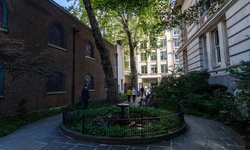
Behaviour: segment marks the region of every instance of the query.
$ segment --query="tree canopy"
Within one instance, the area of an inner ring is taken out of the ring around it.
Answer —
[[[146,40],[150,45],[146,50],[155,49],[157,46],[157,37],[162,31],[166,29],[165,27],[159,25],[162,24],[162,20],[166,17],[163,10],[168,8],[170,4],[170,0],[107,0],[93,0],[91,1],[99,25],[102,36],[113,43],[116,43],[117,40],[123,40],[123,47],[129,56],[130,60],[130,65],[132,80],[132,85],[137,89],[137,71],[135,61],[135,54],[137,54],[137,48],[139,44]],[[70,7],[69,10],[71,12],[83,21],[84,23],[89,24],[86,16],[86,10],[82,9],[84,8],[82,2],[78,0],[75,0],[75,5]]]

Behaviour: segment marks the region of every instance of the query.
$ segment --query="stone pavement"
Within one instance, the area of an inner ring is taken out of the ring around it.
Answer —
[[[173,139],[152,144],[134,145],[113,145],[90,143],[73,139],[64,135],[60,131],[60,125],[62,122],[62,114],[53,116],[33,123],[22,127],[10,134],[0,139],[0,150],[67,150],[131,150],[135,147],[135,150],[243,150],[245,144],[243,139],[235,132],[230,128],[218,122],[194,116],[190,116],[186,115],[185,118],[187,125],[187,131],[182,135],[178,137]],[[131,105],[138,105],[135,103],[131,103]],[[137,104],[139,99],[137,98]]]

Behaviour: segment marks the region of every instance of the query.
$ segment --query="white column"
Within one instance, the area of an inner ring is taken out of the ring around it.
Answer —
[[[208,66],[208,71],[212,71],[213,69],[214,63],[213,63],[215,60],[214,55],[213,57],[214,53],[213,55],[214,48],[212,40],[213,40],[212,35],[212,33],[211,32],[207,32],[206,35],[207,48],[207,52]]]
[[[220,22],[218,25],[219,42],[220,46],[221,62],[221,67],[223,68],[227,67],[227,61],[228,63],[227,55],[228,57],[227,50],[227,41],[226,43],[227,38],[226,29],[225,30],[226,26],[225,27],[224,22]]]

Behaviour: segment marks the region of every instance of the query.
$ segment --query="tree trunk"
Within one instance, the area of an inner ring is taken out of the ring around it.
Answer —
[[[83,2],[85,6],[86,11],[87,11],[91,26],[93,35],[94,36],[96,45],[98,50],[99,50],[101,58],[101,64],[102,64],[106,79],[107,89],[107,93],[106,102],[109,103],[116,104],[118,101],[117,97],[117,93],[116,80],[115,80],[111,62],[110,59],[109,51],[106,47],[97,22],[93,9],[91,5],[90,0],[83,0]]]
[[[123,27],[128,39],[130,52],[130,65],[132,80],[132,87],[136,87],[135,88],[138,93],[138,84],[137,71],[136,66],[135,57],[134,53],[135,45],[132,39],[131,33],[128,28],[128,26],[124,21],[123,23]]]

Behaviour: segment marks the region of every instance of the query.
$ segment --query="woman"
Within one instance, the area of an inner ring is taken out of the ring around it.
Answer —
[[[136,92],[135,87],[133,87],[132,92],[133,103],[135,103],[136,96],[137,94],[137,90]]]

